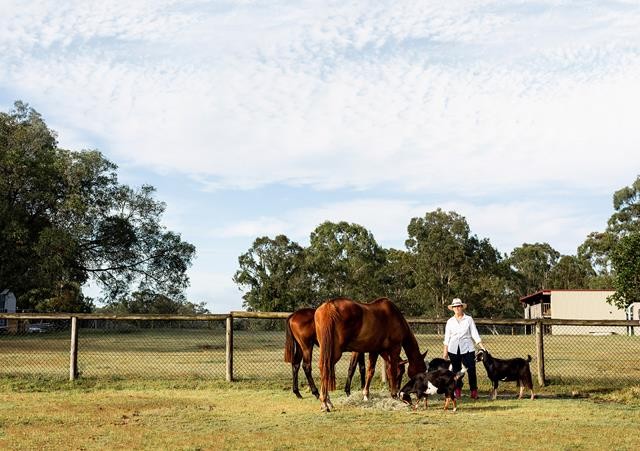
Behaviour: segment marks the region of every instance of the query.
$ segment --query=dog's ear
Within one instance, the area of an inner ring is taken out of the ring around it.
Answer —
[[[425,350],[425,352],[421,354],[421,356],[423,360],[426,359],[427,354],[428,350],[429,349]]]

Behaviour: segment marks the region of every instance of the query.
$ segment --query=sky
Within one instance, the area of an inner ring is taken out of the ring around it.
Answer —
[[[135,187],[149,183],[157,188],[157,199],[166,203],[163,225],[197,247],[186,297],[193,302],[204,302],[213,314],[242,310],[242,290],[232,281],[240,255],[248,251],[256,237],[284,234],[305,247],[313,230],[324,221],[349,221],[369,229],[382,247],[404,249],[409,221],[438,208],[464,216],[475,234],[506,254],[524,243],[546,242],[563,254],[572,255],[590,232],[603,230],[613,211],[612,196],[616,190],[632,184],[640,173],[640,1],[603,1],[445,0],[423,1],[226,1],[162,0],[46,1],[0,0],[0,111],[10,111],[16,99],[29,103],[58,134],[59,146],[70,150],[97,149],[118,166],[119,182]]]

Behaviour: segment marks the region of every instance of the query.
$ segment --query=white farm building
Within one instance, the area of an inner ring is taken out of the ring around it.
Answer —
[[[616,292],[612,290],[559,290],[549,289],[540,291],[521,298],[520,302],[524,305],[524,319],[542,318],[561,319],[608,320],[624,320],[629,319],[640,320],[640,303],[632,303],[628,309],[620,309],[607,302],[607,298]],[[571,335],[584,334],[598,335],[603,334],[624,334],[628,332],[620,326],[579,326],[553,325],[551,334],[567,334]]]

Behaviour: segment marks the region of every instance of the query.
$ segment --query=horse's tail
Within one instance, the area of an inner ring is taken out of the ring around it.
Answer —
[[[334,302],[327,302],[316,310],[316,319],[321,318],[320,323],[316,322],[316,333],[320,347],[320,352],[319,361],[321,369],[321,382],[326,386],[328,391],[335,390],[336,386],[336,381],[334,359],[334,346],[336,321],[340,317]]]
[[[284,357],[284,361],[288,363],[292,363],[296,350],[297,343],[293,336],[290,323],[291,316],[289,316],[285,323],[285,342]]]

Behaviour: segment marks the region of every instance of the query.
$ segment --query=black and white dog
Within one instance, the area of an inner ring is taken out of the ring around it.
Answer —
[[[466,369],[463,367],[461,371],[457,373],[452,372],[447,368],[439,368],[432,371],[419,373],[410,380],[401,389],[398,396],[405,402],[411,405],[416,410],[420,399],[425,399],[425,408],[428,408],[428,395],[445,394],[445,401],[444,410],[448,410],[450,401],[453,401],[453,411],[457,411],[457,406],[455,394],[456,382],[465,375]],[[410,394],[415,394],[417,398],[416,404],[413,406]]]
[[[492,399],[496,400],[499,381],[516,381],[520,390],[518,399],[522,398],[525,387],[531,390],[531,399],[534,399],[533,385],[529,362],[533,359],[528,354],[528,359],[519,358],[507,359],[500,359],[492,357],[488,351],[480,349],[476,354],[476,362],[482,361],[486,370],[488,377],[493,382],[493,387],[491,395]]]

